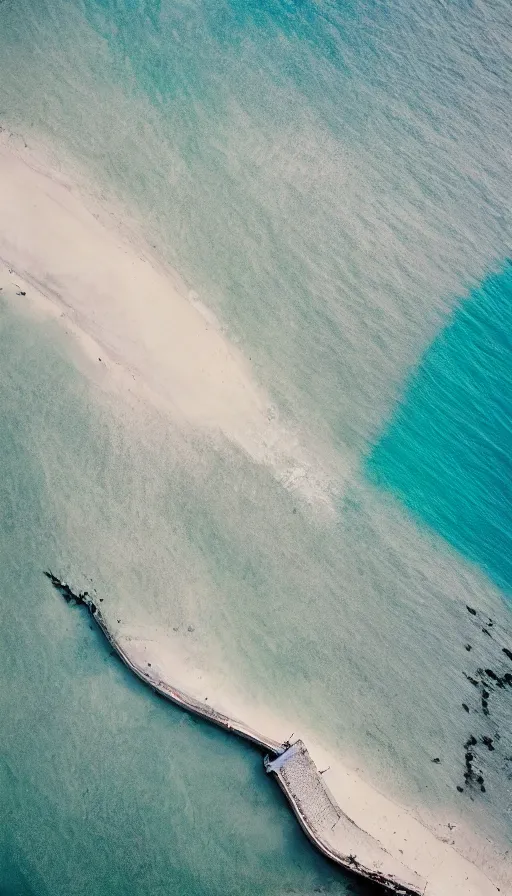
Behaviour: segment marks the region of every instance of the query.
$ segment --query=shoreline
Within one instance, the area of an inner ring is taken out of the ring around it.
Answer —
[[[340,833],[349,833],[358,848],[372,852],[377,857],[369,861],[367,852],[363,862],[353,853],[343,854],[329,838],[322,837],[308,822],[300,801],[291,791],[283,777],[275,775],[305,835],[327,858],[347,871],[375,882],[402,896],[483,896],[503,891],[481,871],[448,844],[440,840],[406,810],[402,809],[357,777],[356,781],[345,769],[345,781],[352,780],[357,806],[353,798],[350,803],[350,816],[340,807],[329,786],[322,785],[343,823]],[[200,700],[169,684],[147,668],[142,668],[135,656],[131,656],[112,632],[99,608],[87,592],[75,593],[70,586],[48,570],[45,575],[67,602],[85,606],[116,654],[131,672],[158,695],[230,733],[235,734],[279,758],[290,745],[262,735],[252,728],[222,712],[218,712]],[[378,818],[383,809],[385,829],[380,825],[378,838],[365,823],[369,811],[374,811]],[[404,858],[400,861],[395,855],[399,836],[404,838],[403,845],[409,842],[415,862],[405,865],[405,850],[399,849]],[[317,745],[313,744],[312,763],[318,762]],[[395,872],[382,869],[383,858],[394,868]],[[404,869],[409,880],[404,881],[396,867]],[[339,785],[339,774],[334,781]],[[387,842],[382,836],[386,830]]]
[[[149,670],[153,664],[147,662],[147,668],[142,668],[134,656],[130,655],[111,631],[103,615],[90,596],[88,592],[76,593],[65,583],[49,571],[43,572],[54,587],[68,603],[73,602],[86,608],[101,630],[107,641],[130,671],[151,688],[156,694],[169,700],[189,712],[211,722],[229,733],[233,733],[251,742],[263,750],[276,755],[281,751],[281,746],[278,742],[266,737],[240,721],[229,717],[225,714],[216,710],[164,681]]]
[[[154,673],[150,661],[144,667],[123,647],[110,629],[101,611],[87,591],[76,593],[68,585],[48,570],[43,573],[66,602],[84,606],[103,634],[107,642],[128,669],[157,695],[166,699],[183,709],[257,746],[266,753],[264,764],[266,772],[275,775],[301,827],[308,838],[328,859],[348,872],[377,884],[387,891],[403,896],[420,896],[426,892],[426,882],[405,866],[397,870],[398,863],[371,837],[342,812],[327,788],[308,754],[308,764],[313,784],[313,817],[316,813],[320,789],[327,808],[334,812],[338,822],[342,822],[342,841],[344,852],[337,849],[334,838],[328,838],[309,817],[309,807],[306,801],[298,796],[282,771],[289,753],[292,759],[298,744],[307,753],[301,741],[280,744],[253,729],[238,719],[233,719],[178,689]],[[366,855],[363,861],[351,851],[361,845],[370,852],[376,852],[370,863]],[[274,762],[270,762],[268,753],[275,757]],[[384,867],[385,861],[391,865],[390,870]],[[281,769],[274,768],[279,763]]]
[[[183,426],[220,434],[241,446],[253,458],[272,467],[278,480],[287,485],[283,461],[288,435],[277,423],[268,420],[266,400],[253,381],[245,361],[210,322],[185,297],[173,292],[169,280],[152,267],[152,259],[144,259],[119,237],[116,231],[110,233],[108,245],[102,246],[99,236],[108,232],[78,200],[62,177],[54,180],[42,169],[32,168],[14,148],[3,154],[0,140],[0,184],[7,183],[10,170],[19,172],[0,202],[4,214],[6,239],[0,236],[0,254],[13,271],[22,271],[24,280],[17,277],[21,299],[16,309],[22,312],[31,303],[58,320],[76,340],[78,350],[72,350],[75,364],[85,366],[87,377],[102,388],[117,388],[125,394],[133,390],[144,400],[161,401]],[[433,875],[425,896],[486,896],[499,890],[482,871],[410,814],[363,780],[337,763],[328,776],[338,800],[361,827],[367,828],[391,852],[403,847],[403,860],[423,874]],[[162,343],[157,330],[162,321],[171,329],[174,312],[179,326],[204,349],[205,372],[200,379],[188,375],[189,358],[177,372],[177,392],[186,378],[186,402],[179,404],[173,402],[174,391],[162,391],[159,375],[165,370],[165,383],[172,385],[175,368],[160,367]],[[329,488],[321,470],[317,481],[302,462],[302,450],[292,438],[298,478],[291,485],[307,502],[326,509],[329,502]],[[67,268],[61,266],[59,240],[45,242],[45,221],[54,211],[60,222],[58,233],[66,239],[66,224],[75,222],[79,230],[69,233],[70,244],[75,240],[74,232],[84,234],[86,257],[75,272],[76,251],[70,252]],[[128,285],[133,267],[145,272],[143,282],[161,291],[150,311],[135,307],[142,296],[132,288],[126,309],[112,284]],[[217,402],[213,415],[201,391],[211,369],[215,372],[212,394]],[[306,735],[316,762],[320,765],[325,751]],[[116,328],[125,311],[136,314],[129,327]],[[473,835],[475,848],[468,848],[477,861],[482,861],[477,834]],[[156,324],[138,332],[138,323],[147,324],[146,317],[154,313]],[[26,173],[30,181],[22,196],[16,189]],[[98,289],[96,306],[92,303],[88,291],[91,286]],[[123,278],[116,280],[116,261],[122,262]],[[101,260],[105,259],[109,281],[106,289]],[[102,251],[98,258],[86,254],[96,247]],[[1,167],[6,157],[14,160],[13,166]],[[145,351],[137,355],[139,334]],[[39,208],[30,222],[30,214],[33,204]],[[136,358],[133,364],[130,352],[135,346]],[[59,209],[57,198],[68,204]],[[222,377],[229,379],[227,392]],[[114,254],[113,262],[108,260],[111,249]],[[170,300],[171,312],[163,305]],[[108,302],[114,301],[112,316]],[[107,316],[94,319],[98,312]]]

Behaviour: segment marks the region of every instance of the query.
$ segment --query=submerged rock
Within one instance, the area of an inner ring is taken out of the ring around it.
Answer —
[[[86,606],[89,611],[93,616],[97,614],[98,610],[96,605],[90,596],[88,591],[80,592],[74,592],[68,584],[56,576],[49,570],[45,570],[44,575],[48,578],[55,589],[63,596],[67,603],[74,603],[78,605]]]
[[[478,681],[466,673],[464,673],[467,679],[473,686],[478,687],[479,685]]]

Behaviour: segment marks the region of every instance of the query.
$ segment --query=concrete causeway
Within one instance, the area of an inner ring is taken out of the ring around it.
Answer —
[[[322,776],[303,742],[299,739],[273,760],[267,756],[264,761],[267,773],[274,775],[287,798],[304,832],[320,851],[331,860],[346,869],[376,883],[386,890],[404,896],[417,896],[424,891],[425,882],[405,866],[393,859],[372,836],[357,826],[341,809],[326,785]]]
[[[264,763],[267,773],[274,776],[287,799],[302,829],[312,843],[329,859],[349,872],[364,878],[399,896],[422,896],[425,892],[425,881],[388,853],[377,840],[357,826],[341,809],[327,787],[302,740],[283,744],[266,737],[239,720],[231,718],[203,702],[174,687],[154,673],[150,664],[143,665],[120,644],[110,629],[98,606],[88,592],[75,593],[68,584],[49,571],[44,571],[46,576],[67,602],[85,606],[112,648],[127,667],[156,693],[187,711],[253,743],[265,753]]]

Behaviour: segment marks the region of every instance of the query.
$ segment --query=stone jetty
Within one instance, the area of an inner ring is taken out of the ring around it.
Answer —
[[[67,602],[84,606],[99,627],[113,650],[130,670],[157,694],[185,710],[251,742],[263,751],[266,772],[276,778],[306,836],[327,858],[350,873],[371,881],[386,891],[402,896],[423,896],[426,886],[425,881],[392,856],[370,835],[357,826],[341,809],[330,792],[303,742],[297,739],[294,743],[280,743],[263,735],[241,721],[227,716],[205,703],[162,680],[150,664],[141,665],[140,660],[118,641],[106,621],[95,599],[87,592],[75,592],[70,585],[49,571],[45,571],[46,577]]]

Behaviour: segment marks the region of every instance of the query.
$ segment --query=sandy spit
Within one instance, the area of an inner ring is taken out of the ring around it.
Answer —
[[[130,238],[128,230],[83,195],[61,172],[49,167],[42,157],[4,130],[0,134],[0,261],[13,272],[13,285],[24,279],[33,289],[24,291],[31,300],[61,318],[64,327],[79,340],[91,359],[100,359],[111,368],[111,382],[162,406],[182,428],[203,431],[210,438],[222,437],[240,446],[256,463],[268,465],[282,484],[301,494],[310,503],[328,510],[335,481],[340,482],[339,462],[334,473],[332,453],[326,464],[306,436],[281,423],[268,395],[255,380],[248,361],[228,339],[195,293],[186,291],[177,274],[154,258],[143,239]]]

